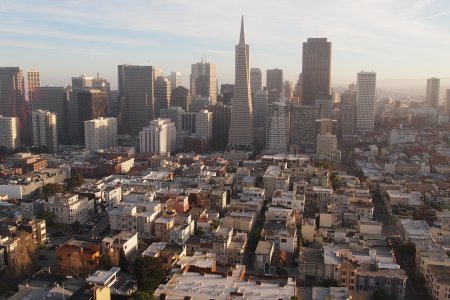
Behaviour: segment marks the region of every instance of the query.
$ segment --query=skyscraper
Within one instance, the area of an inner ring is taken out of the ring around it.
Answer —
[[[316,105],[319,109],[319,117],[322,118],[328,119],[332,119],[333,109],[333,101],[331,95],[320,95],[316,98],[315,103],[315,107]]]
[[[105,118],[101,117],[96,119],[88,120],[84,121],[84,133],[85,143],[86,149],[90,151],[91,153],[95,153],[98,149],[103,149],[112,147],[117,146],[117,119],[111,117]]]
[[[259,90],[254,92],[253,99],[253,103],[254,107],[253,112],[253,118],[254,116],[253,124],[254,128],[264,128],[266,127],[266,123],[268,104],[268,91],[266,90]]]
[[[231,106],[227,105],[222,105],[224,104],[219,102],[214,105],[210,105],[207,107],[208,111],[212,112],[212,139],[211,148],[215,150],[219,150],[223,151],[226,147],[228,142],[229,132],[231,116]]]
[[[20,121],[24,119],[25,110],[24,85],[22,72],[19,67],[0,67],[0,114],[6,117],[18,117]]]
[[[267,70],[266,73],[266,87],[268,91],[269,95],[269,103],[279,100],[283,95],[283,70],[279,69],[273,69],[271,70]]]
[[[179,86],[181,86],[181,73],[179,72],[171,72],[168,78],[170,82],[171,90],[172,90],[178,87]]]
[[[172,88],[171,99],[171,106],[177,106],[181,107],[186,111],[190,110],[191,106],[191,94],[190,94],[188,89],[182,86],[179,86],[173,89]]]
[[[446,106],[447,114],[450,114],[450,89],[447,89],[446,92]]]
[[[171,84],[170,81],[165,77],[161,76],[156,78],[155,83],[155,87],[154,94],[155,100],[154,107],[155,117],[159,118],[160,114],[160,109],[165,109],[169,107],[170,105],[171,88]]]
[[[205,140],[206,144],[209,144],[212,138],[212,113],[207,110],[204,109],[197,113],[195,123],[196,121],[195,128],[195,134],[200,137],[201,137]]]
[[[194,112],[198,112],[205,108],[206,107],[211,104],[213,104],[210,97],[207,97],[198,95],[194,95],[193,97],[192,95],[192,111]]]
[[[176,144],[176,131],[175,124],[168,119],[156,119],[149,122],[149,125],[141,130],[139,135],[140,139],[140,153],[151,153],[161,155],[167,155],[171,152],[175,150]]]
[[[305,105],[314,105],[318,96],[330,94],[331,70],[331,42],[328,42],[326,38],[308,38],[306,42],[303,43],[302,66],[302,99],[301,103]]]
[[[340,111],[341,115],[340,119],[341,125],[341,132],[342,140],[347,141],[345,140],[350,140],[354,137],[355,133],[356,109],[356,93],[348,91],[341,95],[341,100]]]
[[[78,106],[78,124],[79,128],[80,142],[82,142],[84,136],[84,121],[90,120],[102,117],[106,117],[107,111],[107,93],[96,90],[87,90],[83,91],[79,91],[77,94]]]
[[[130,134],[137,134],[141,131],[143,127],[148,126],[150,120],[154,119],[154,68],[150,66],[124,65],[118,65],[118,79],[119,93],[122,116],[121,124],[122,132]]]
[[[266,148],[269,153],[287,153],[288,149],[289,135],[289,107],[287,99],[283,99],[269,104],[268,109],[267,119],[266,140]]]
[[[9,149],[14,149],[20,146],[20,142],[19,129],[19,122],[17,117],[7,117],[0,115],[0,146],[5,147]]]
[[[213,104],[217,102],[217,83],[216,64],[205,62],[203,59],[202,62],[196,63],[191,65],[191,74],[190,78],[191,94],[193,96],[199,95],[211,98],[211,103]]]
[[[357,74],[356,98],[357,110],[356,131],[361,132],[369,132],[374,131],[375,107],[376,83],[376,72],[365,72],[363,71]]]
[[[72,77],[72,90],[83,90],[87,88],[89,88],[88,89],[93,87],[93,82],[94,78],[90,76],[87,76],[83,74],[82,75],[74,77]]]
[[[46,110],[52,112],[56,114],[57,129],[58,137],[58,141],[62,141],[67,143],[70,141],[67,137],[68,133],[66,129],[68,128],[66,111],[66,107],[68,99],[68,94],[63,87],[45,86],[47,87],[39,87],[35,88],[32,94],[32,99],[31,105],[33,110]]]
[[[32,99],[32,92],[33,92],[35,88],[40,87],[40,75],[39,70],[34,69],[32,70],[27,70],[27,81],[28,95],[28,99],[31,103]]]
[[[283,86],[283,96],[289,100],[291,101],[292,98],[294,94],[294,83],[291,81],[284,81]]]
[[[427,79],[426,98],[426,102],[430,107],[435,108],[439,108],[439,101],[440,83],[440,79],[432,77],[434,78],[431,78]]]
[[[293,106],[291,112],[291,119],[290,142],[291,146],[298,151],[306,153],[315,153],[317,133],[316,132],[316,121],[320,116],[318,107],[311,105],[302,105],[300,106]]]
[[[249,46],[245,43],[244,20],[242,16],[239,44],[235,48],[235,85],[230,128],[227,150],[232,150],[253,151],[253,117],[250,87],[249,66]]]
[[[57,115],[49,111],[41,110],[32,110],[32,130],[33,146],[45,146],[48,152],[52,153],[57,152],[58,148],[57,129]]]
[[[261,69],[257,68],[251,68],[250,73],[251,91],[253,93],[256,91],[261,90],[263,89],[262,84],[262,74]]]

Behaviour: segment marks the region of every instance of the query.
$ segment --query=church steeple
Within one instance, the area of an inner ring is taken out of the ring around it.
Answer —
[[[245,40],[244,23],[244,19],[242,14],[241,22],[241,26],[240,35],[239,44],[241,45],[245,45]]]

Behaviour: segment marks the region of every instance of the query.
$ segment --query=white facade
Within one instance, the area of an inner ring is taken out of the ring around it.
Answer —
[[[172,90],[181,85],[181,73],[179,72],[171,72],[169,76],[168,75],[169,82],[170,80],[170,85]]]
[[[152,153],[162,155],[168,155],[175,150],[176,144],[176,130],[175,123],[167,119],[158,119],[150,121],[149,127],[143,128],[139,135],[140,137],[140,153]]]
[[[269,105],[268,110],[268,114],[266,134],[266,147],[269,153],[287,153],[288,149],[289,125],[289,107],[286,100],[280,100]]]
[[[376,72],[360,72],[357,76],[357,106],[356,127],[356,131],[361,132],[369,132],[374,131],[375,105],[376,83]]]
[[[195,134],[205,139],[205,140],[208,144],[211,141],[212,137],[212,113],[207,110],[201,110],[201,111],[197,113],[195,121]]]
[[[97,149],[102,149],[117,146],[117,118],[101,118],[96,119],[92,120],[84,121],[85,141],[85,145],[88,150],[95,153]]]
[[[389,140],[390,145],[408,143],[414,143],[416,140],[416,132],[408,129],[399,128],[401,129],[393,128],[390,133]]]
[[[18,118],[14,117],[4,117],[0,115],[0,146],[3,146],[10,149],[14,149],[18,147],[20,143],[19,134],[19,123]]]
[[[337,150],[337,137],[334,135],[328,134],[324,134],[326,135],[317,135],[316,148],[316,155],[319,159],[322,156],[327,156],[333,152]]]
[[[56,114],[49,111],[41,110],[34,110],[32,113],[32,122],[33,144],[35,146],[46,146],[49,152],[57,152],[58,148],[57,135],[57,118]]]
[[[261,91],[262,89],[262,73],[261,69],[257,68],[251,68],[250,73],[251,90],[252,92],[253,93],[257,91]]]
[[[77,221],[83,224],[88,220],[90,213],[93,213],[94,209],[94,200],[90,200],[86,197],[81,197],[77,194],[73,194],[69,195],[56,195],[48,198],[48,202],[44,203],[44,211],[50,212],[54,214],[54,222],[64,224],[72,224]]]

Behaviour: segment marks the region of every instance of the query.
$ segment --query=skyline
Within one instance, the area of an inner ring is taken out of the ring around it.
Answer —
[[[180,71],[183,85],[188,86],[191,65],[206,57],[206,61],[216,63],[219,83],[232,83],[234,76],[233,66],[234,58],[233,48],[238,21],[242,14],[245,18],[248,43],[252,45],[251,67],[263,69],[283,68],[286,79],[295,81],[301,71],[302,44],[309,37],[326,37],[332,44],[332,85],[344,85],[356,81],[356,73],[362,70],[378,72],[380,79],[412,79],[434,77],[449,78],[450,74],[446,68],[450,63],[446,50],[450,47],[450,5],[444,1],[407,1],[403,0],[367,1],[322,1],[318,4],[295,1],[276,3],[255,1],[219,3],[212,4],[206,1],[187,3],[180,1],[153,1],[146,3],[136,0],[126,6],[117,1],[100,1],[90,4],[89,8],[81,6],[84,2],[78,0],[58,2],[42,1],[31,4],[24,1],[0,2],[0,44],[2,48],[1,65],[20,66],[25,70],[35,68],[40,69],[42,85],[68,86],[71,77],[86,74],[92,76],[99,72],[101,76],[110,80],[113,88],[117,88],[117,64],[149,65],[163,69],[165,76],[172,71]]]

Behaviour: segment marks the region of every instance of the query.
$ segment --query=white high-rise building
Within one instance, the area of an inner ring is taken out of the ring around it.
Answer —
[[[84,121],[85,143],[86,149],[92,152],[96,152],[98,149],[102,149],[117,146],[117,119],[111,117],[105,118],[101,117],[93,120]]]
[[[357,107],[356,132],[369,132],[374,131],[375,107],[376,83],[376,72],[365,72],[363,71],[357,74],[357,85],[356,89]]]
[[[49,111],[43,110],[32,110],[32,126],[33,146],[45,146],[49,152],[57,152],[58,148],[57,133],[57,114]]]
[[[209,110],[202,110],[196,114],[195,123],[195,134],[205,139],[206,143],[210,142],[212,138],[212,119],[213,113],[208,111]]]
[[[261,69],[257,68],[251,68],[250,73],[251,91],[253,93],[255,92],[263,89],[262,86],[262,73]]]
[[[151,153],[161,155],[168,155],[176,149],[176,130],[175,123],[167,119],[162,119],[161,118],[150,121],[148,127],[143,128],[139,135],[140,139],[140,153]]]
[[[437,108],[439,107],[440,85],[440,79],[432,77],[434,78],[431,78],[427,79],[426,96],[426,102],[429,106],[433,108]]]
[[[234,96],[232,108],[228,144],[227,151],[253,151],[253,113],[250,86],[249,63],[249,47],[246,43],[245,39],[244,24],[243,18],[242,16],[239,44],[235,46],[235,77]]]
[[[19,121],[17,117],[4,117],[0,114],[0,146],[7,147],[5,148],[13,149],[17,148],[20,144]]]
[[[283,99],[272,103],[268,106],[268,113],[266,135],[266,148],[269,153],[287,153],[288,149],[289,137],[289,107],[287,99]]]
[[[170,84],[171,90],[175,89],[176,87],[181,86],[181,73],[179,72],[171,72],[169,76],[168,77]]]

